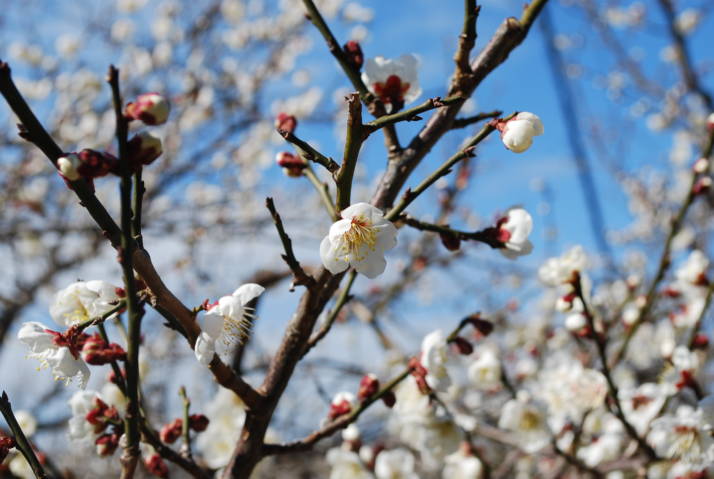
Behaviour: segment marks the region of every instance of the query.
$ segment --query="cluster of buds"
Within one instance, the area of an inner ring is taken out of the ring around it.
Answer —
[[[84,149],[77,153],[75,152],[66,154],[57,160],[57,168],[64,179],[68,181],[76,181],[82,178],[91,184],[93,179],[98,178],[117,171],[118,159],[111,154],[90,149]]]
[[[108,364],[115,361],[122,360],[126,360],[126,353],[122,347],[115,343],[106,343],[97,332],[96,334],[86,339],[82,348],[82,357],[86,363],[93,365],[101,365]]]
[[[702,157],[695,161],[693,166],[693,170],[696,174],[701,175],[694,184],[692,192],[695,196],[709,191],[712,185],[712,178],[708,174],[710,165],[707,158]]]
[[[7,456],[9,452],[9,450],[15,447],[15,442],[13,438],[6,436],[0,434],[0,463],[2,463]]]
[[[174,443],[182,434],[183,424],[183,420],[180,418],[176,418],[171,422],[163,426],[160,432],[160,437],[163,442],[170,444]],[[209,419],[203,414],[194,414],[189,416],[189,429],[190,429],[196,432],[201,432],[206,429],[209,423]]]
[[[363,376],[360,382],[357,396],[360,401],[363,401],[370,398],[379,391],[379,381],[375,374],[370,373]]]
[[[304,170],[307,166],[307,162],[300,156],[287,152],[281,152],[276,155],[276,162],[283,170],[286,175],[292,177],[298,177],[302,176]]]
[[[341,392],[336,394],[331,403],[328,418],[330,420],[334,420],[341,416],[348,414],[351,412],[355,402],[355,398],[353,394],[348,392]]]
[[[135,102],[129,102],[126,106],[124,114],[127,119],[132,120],[138,120],[147,125],[151,126],[164,124],[168,118],[170,109],[169,104],[165,97],[157,93],[146,93],[138,96]]]
[[[94,407],[86,414],[85,419],[87,422],[93,426],[95,435],[105,431],[110,425],[120,426],[121,422],[119,414],[117,410],[114,406],[110,406],[97,396],[95,396],[93,402]]]
[[[151,475],[162,478],[167,478],[169,474],[168,466],[166,464],[159,454],[155,453],[148,457],[144,459],[144,464],[147,470]]]
[[[431,393],[431,388],[427,382],[426,377],[428,373],[427,369],[423,366],[419,358],[415,356],[410,359],[408,365],[411,374],[414,378],[418,388],[421,393],[426,395]]]

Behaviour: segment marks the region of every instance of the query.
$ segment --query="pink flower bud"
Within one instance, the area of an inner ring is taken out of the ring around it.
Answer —
[[[148,125],[160,125],[165,123],[168,119],[170,107],[165,97],[157,93],[147,93],[139,96],[135,102],[128,103],[125,110],[125,116],[130,119],[135,120],[139,120]]]
[[[714,113],[712,113],[707,117],[707,121],[706,123],[708,131],[714,131]]]
[[[182,431],[183,423],[182,419],[178,418],[173,421],[163,426],[160,432],[160,438],[162,442],[170,444],[175,442],[181,435]]]
[[[77,169],[78,173],[84,178],[89,179],[101,177],[105,176],[116,168],[117,160],[114,156],[107,153],[89,149],[82,149],[77,155],[80,161],[80,165]]]
[[[431,394],[431,389],[426,380],[428,372],[421,363],[418,357],[413,357],[408,361],[408,365],[411,374],[414,378],[419,389],[422,394]]]
[[[698,195],[703,193],[709,190],[712,184],[712,179],[707,176],[701,178],[697,181],[693,187],[692,191],[694,195]]]
[[[98,333],[86,340],[82,348],[82,357],[85,362],[92,365],[101,365],[108,364],[114,361],[122,360],[126,360],[126,353],[121,346],[115,343],[107,344]]]
[[[370,373],[363,376],[360,382],[358,394],[357,396],[360,401],[363,401],[369,398],[379,391],[379,381],[374,374]]]
[[[692,349],[699,349],[706,350],[709,344],[709,340],[707,335],[703,333],[697,333],[692,341]]]
[[[697,173],[701,174],[707,172],[709,168],[709,160],[706,158],[702,157],[695,161],[694,165],[693,166],[693,170]]]
[[[302,170],[307,167],[306,161],[301,157],[288,152],[281,152],[276,155],[276,163],[283,168],[283,172],[288,176],[293,177],[300,177],[302,174]]]
[[[274,125],[277,130],[282,132],[282,131],[290,133],[294,132],[297,126],[298,122],[296,117],[283,112],[281,112],[276,117]]]
[[[354,401],[354,397],[351,393],[345,392],[341,392],[336,394],[331,403],[329,412],[328,416],[329,420],[333,420],[343,415],[348,414],[351,412]]]
[[[531,146],[534,136],[542,135],[544,132],[543,124],[538,116],[529,112],[521,112],[508,120],[495,120],[490,124],[500,131],[502,141],[505,147],[516,153],[521,153],[527,150]]]
[[[132,171],[138,171],[141,165],[149,165],[162,154],[162,144],[160,139],[154,135],[148,132],[141,132],[130,139],[128,143],[128,155],[130,167]]]

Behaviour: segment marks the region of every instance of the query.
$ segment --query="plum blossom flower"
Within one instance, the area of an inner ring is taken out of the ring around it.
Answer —
[[[449,358],[449,350],[444,333],[440,329],[432,332],[425,336],[422,342],[420,363],[426,369],[427,373],[425,377],[428,386],[436,391],[445,392],[452,383],[446,368],[446,364]]]
[[[338,447],[328,450],[326,457],[327,462],[331,465],[330,479],[371,479],[374,477],[365,466],[361,460],[358,453]]]
[[[216,342],[222,340],[224,344],[229,344],[234,340],[240,340],[246,334],[250,324],[247,319],[252,315],[246,305],[252,300],[258,297],[266,289],[257,284],[249,283],[241,286],[234,291],[232,295],[221,297],[216,304],[212,305],[206,312],[201,328],[202,332],[196,340],[195,348],[195,354],[200,364],[209,365],[216,351]]]
[[[40,360],[41,367],[49,367],[56,380],[64,379],[67,385],[72,379],[78,378],[81,389],[85,388],[90,375],[89,369],[81,358],[80,353],[84,337],[75,334],[71,331],[64,334],[47,329],[40,322],[25,322],[18,332],[18,339],[31,348],[26,357]]]
[[[502,141],[505,147],[516,153],[521,153],[527,150],[531,146],[534,136],[542,135],[544,132],[543,124],[538,116],[529,112],[520,112],[510,119],[505,121],[499,119],[495,124],[496,128],[500,131]]]
[[[114,308],[120,299],[114,286],[106,282],[98,280],[84,282],[79,281],[56,293],[54,300],[50,308],[50,315],[57,324],[69,327],[84,322],[102,315]]]
[[[483,466],[480,460],[473,454],[470,444],[466,443],[456,452],[445,457],[445,461],[444,468],[442,472],[442,479],[480,479],[483,474]]]
[[[548,259],[539,269],[538,274],[540,280],[544,283],[550,286],[557,286],[566,283],[572,279],[573,272],[582,272],[585,268],[587,264],[587,258],[581,246],[576,245],[560,257]]]
[[[516,399],[512,399],[505,403],[502,409],[498,425],[499,427],[516,433],[516,437],[524,451],[532,454],[548,444],[550,440],[550,435],[546,420],[546,415],[544,410],[539,403],[532,401],[529,395],[523,391],[520,391]]]
[[[377,456],[375,464],[375,474],[378,479],[419,479],[415,471],[415,462],[414,455],[408,450],[403,448],[381,451]]]
[[[668,458],[679,459],[696,464],[707,461],[707,457],[711,452],[714,442],[711,435],[713,426],[706,420],[703,410],[699,408],[695,409],[687,405],[682,405],[677,408],[675,415],[668,414],[654,420],[651,425],[651,431],[647,438],[659,456]]]
[[[198,435],[196,441],[197,448],[201,451],[203,459],[208,467],[215,469],[223,467],[229,462],[236,442],[239,438],[242,427],[245,420],[245,405],[236,395],[229,390],[220,387],[215,396],[206,408],[206,415],[210,420],[205,431]]]
[[[384,219],[383,214],[379,209],[366,203],[355,203],[341,212],[342,219],[334,223],[320,245],[320,255],[324,266],[333,274],[337,274],[348,269],[351,265],[359,273],[363,274],[369,278],[374,278],[383,273],[386,267],[384,252],[396,246],[396,227],[389,221]]]
[[[472,383],[477,389],[484,390],[494,389],[501,385],[501,373],[502,373],[500,361],[494,348],[488,348],[479,354],[478,359],[471,364],[468,369],[468,376]]]
[[[391,112],[393,113],[401,109],[405,104],[410,103],[420,96],[422,90],[419,84],[417,73],[419,61],[413,54],[405,54],[395,59],[387,59],[381,56],[367,59],[364,65],[364,71],[362,75],[362,79],[372,92],[384,103],[391,106]]]

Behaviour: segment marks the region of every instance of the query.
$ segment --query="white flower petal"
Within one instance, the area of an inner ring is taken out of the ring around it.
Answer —
[[[349,263],[344,258],[346,257],[342,253],[342,248],[341,243],[333,243],[328,236],[323,239],[320,246],[320,255],[324,266],[333,274],[337,274],[342,272],[349,268]]]
[[[205,365],[209,365],[212,360],[215,353],[215,341],[211,337],[204,333],[201,333],[198,337],[195,344],[194,351],[197,359],[201,364]]]
[[[232,295],[240,300],[242,305],[245,306],[247,303],[256,298],[265,291],[265,288],[257,284],[253,283],[248,283],[240,286]]]

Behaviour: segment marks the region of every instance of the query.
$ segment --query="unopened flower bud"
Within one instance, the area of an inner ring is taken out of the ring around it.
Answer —
[[[413,357],[408,361],[408,365],[411,374],[414,378],[418,388],[421,393],[426,395],[431,393],[431,389],[428,384],[426,380],[426,376],[428,372],[424,366],[421,363],[420,359],[417,357]]]
[[[392,409],[396,402],[396,397],[394,393],[391,391],[387,391],[381,398],[386,407]]]
[[[351,412],[355,397],[351,393],[347,392],[341,392],[336,394],[331,403],[329,412],[328,416],[329,420],[333,420],[343,415],[347,414]]]
[[[189,416],[189,427],[196,432],[200,432],[205,431],[209,423],[209,419],[205,415],[201,414],[194,414]]]
[[[276,163],[283,168],[283,172],[288,176],[293,177],[298,177],[302,175],[302,171],[307,167],[306,161],[301,157],[288,152],[281,152],[276,155]]]
[[[508,120],[495,120],[491,124],[501,132],[501,138],[505,147],[516,153],[521,153],[527,150],[531,146],[534,136],[542,135],[544,132],[543,124],[538,116],[529,112],[520,112],[512,118]]]
[[[714,113],[711,113],[707,118],[707,128],[709,132],[714,131]]]
[[[695,184],[692,189],[694,195],[698,195],[703,193],[709,190],[712,184],[712,178],[706,176],[699,179]]]
[[[480,334],[484,336],[488,336],[492,332],[494,328],[493,324],[489,321],[482,319],[478,313],[466,317],[466,319]]]
[[[374,374],[370,373],[363,376],[360,382],[358,394],[358,400],[363,401],[374,395],[379,389],[379,381]]]
[[[70,181],[76,181],[81,177],[78,169],[81,163],[79,158],[77,154],[71,153],[67,155],[62,157],[57,160],[57,167],[64,178]]]
[[[2,463],[8,454],[11,448],[15,447],[15,442],[13,438],[4,435],[0,435],[0,464]]]
[[[692,341],[692,349],[700,349],[704,350],[708,348],[709,342],[708,336],[703,333],[697,333]]]
[[[695,161],[694,165],[693,166],[693,170],[697,173],[701,174],[707,172],[709,168],[709,161],[707,158],[703,157]]]
[[[293,133],[297,126],[298,122],[296,117],[283,112],[282,112],[277,115],[274,125],[278,131],[283,132]]]
[[[160,437],[161,441],[165,443],[170,444],[174,443],[181,435],[182,431],[183,423],[182,419],[178,418],[173,421],[163,426],[160,432]]]
[[[469,341],[464,338],[458,336],[453,339],[451,344],[455,347],[456,351],[460,354],[468,356],[473,352],[473,346]]]
[[[439,235],[442,243],[447,250],[452,251],[458,251],[460,248],[460,244],[461,242],[459,238],[453,235],[446,233],[440,233]]]
[[[162,142],[158,137],[148,132],[141,132],[130,139],[127,145],[128,149],[127,153],[128,155],[130,167],[132,171],[138,171],[141,165],[149,165],[162,154]]]
[[[565,328],[572,332],[576,332],[582,330],[587,324],[587,320],[584,315],[579,313],[575,313],[567,316],[565,320]]]
[[[107,153],[89,149],[82,149],[77,155],[80,161],[80,166],[77,168],[79,175],[87,179],[92,178],[96,178],[105,176],[116,168],[117,160],[113,155]]]
[[[119,444],[119,438],[118,434],[103,434],[97,438],[95,442],[97,454],[102,457],[111,456],[116,450]]]
[[[147,470],[151,475],[162,478],[167,478],[169,473],[168,467],[159,454],[154,454],[144,460],[144,463]]]
[[[96,334],[86,339],[82,348],[82,357],[85,362],[92,365],[101,365],[108,364],[114,361],[126,359],[126,353],[121,346],[115,343],[106,343],[99,334]]]
[[[157,93],[147,93],[139,96],[135,102],[128,103],[125,110],[125,116],[130,119],[135,120],[139,120],[148,125],[160,125],[166,122],[168,118],[170,108],[167,100],[161,95]]]
[[[356,41],[349,41],[343,45],[343,50],[346,56],[348,62],[356,71],[360,71],[364,62],[364,58],[362,50],[360,44]]]

